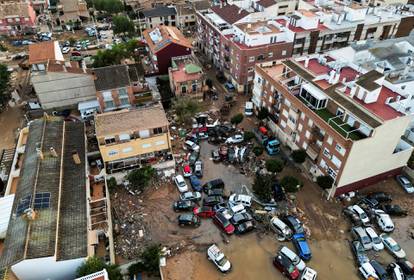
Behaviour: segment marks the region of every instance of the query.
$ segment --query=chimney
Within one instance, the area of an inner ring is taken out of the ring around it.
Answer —
[[[44,155],[40,147],[37,147],[36,150],[38,156],[42,161],[44,159]]]
[[[50,147],[50,152],[53,157],[57,158],[58,156],[56,150],[55,151],[54,147]]]
[[[307,68],[308,68],[310,58],[308,57],[310,56],[306,56],[304,65],[306,69]]]
[[[81,162],[79,155],[77,151],[73,151],[72,154],[72,156],[74,163],[78,165],[82,163]]]

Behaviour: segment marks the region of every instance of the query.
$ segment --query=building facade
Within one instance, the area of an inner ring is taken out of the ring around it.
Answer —
[[[309,171],[313,176],[328,175],[335,179],[330,195],[337,195],[361,188],[387,177],[397,175],[406,164],[414,148],[402,138],[411,120],[411,116],[394,109],[389,103],[390,99],[397,98],[399,94],[395,92],[382,73],[375,70],[363,71],[351,64],[346,64],[329,56],[316,55],[286,61],[278,65],[267,64],[257,65],[252,99],[256,107],[265,107],[270,113],[268,125],[277,135],[282,142],[293,149],[304,149],[309,157],[310,167]]]
[[[33,6],[30,2],[2,2],[0,5],[0,35],[9,35],[13,36],[15,35],[30,34],[35,32],[36,26],[36,13]]]
[[[171,6],[167,6],[161,5],[148,10],[144,10],[142,13],[145,18],[146,28],[152,29],[161,25],[172,26],[176,26],[177,24],[177,13],[175,7]]]

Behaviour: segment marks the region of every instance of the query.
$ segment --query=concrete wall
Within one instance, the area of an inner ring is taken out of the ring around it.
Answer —
[[[96,99],[96,94],[93,77],[92,75],[60,72],[48,72],[44,74],[39,73],[32,75],[31,79],[35,90],[43,109],[47,110],[49,109],[76,106],[79,102]]]
[[[48,280],[73,280],[76,276],[76,271],[79,266],[83,263],[85,259],[81,258],[64,261],[56,262],[54,256],[50,257],[24,260],[12,266],[12,272],[16,275],[18,279],[31,280],[47,279]]]
[[[410,121],[410,116],[406,116],[385,122],[382,126],[375,129],[373,137],[371,137],[354,142],[351,149],[347,160],[341,175],[338,181],[338,188],[350,184],[400,167],[405,166],[412,152],[412,148],[393,154],[394,150],[400,140],[401,135],[403,135]]]

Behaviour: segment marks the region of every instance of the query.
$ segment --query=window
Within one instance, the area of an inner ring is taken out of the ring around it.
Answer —
[[[105,91],[107,92],[102,92],[103,99],[105,106],[105,110],[115,109],[115,104],[112,97],[112,93],[109,91]]]
[[[289,115],[288,119],[294,124],[296,124],[296,119],[290,115]]]
[[[115,106],[114,102],[111,100],[109,101],[104,101],[105,105],[105,110],[113,109]]]
[[[334,154],[331,159],[332,163],[338,168],[340,168],[341,164],[341,162]]]
[[[327,140],[327,143],[330,145],[332,145],[333,139],[330,135]]]
[[[338,144],[335,146],[336,151],[337,151],[342,155],[344,155],[346,150],[344,148]]]
[[[332,168],[328,167],[328,172],[327,170],[328,175],[332,177],[334,179],[336,179],[337,174]]]
[[[157,146],[164,145],[165,143],[165,141],[163,140],[159,140],[161,141],[156,141],[155,144]]]
[[[249,62],[254,62],[255,61],[255,57],[254,56],[250,56],[252,57],[249,57]]]
[[[139,137],[142,138],[148,138],[150,135],[149,130],[142,130],[140,131],[139,132]]]
[[[303,125],[301,124],[299,124],[298,129],[299,132],[301,132],[303,128]]]
[[[115,137],[111,136],[109,137],[105,137],[105,144],[111,144],[116,142]]]
[[[310,127],[314,126],[313,125],[313,121],[310,119],[309,118],[308,125]]]
[[[118,150],[111,150],[108,152],[108,156],[114,156],[118,154]]]
[[[305,113],[302,112],[300,117],[303,121],[305,118]]]
[[[193,84],[192,85],[192,91],[195,92],[197,91],[197,84],[195,83]]]
[[[344,110],[340,108],[337,108],[336,115],[336,116],[340,116],[344,115]]]
[[[288,107],[292,106],[291,105],[291,102],[286,98],[284,100],[284,104]]]
[[[319,167],[322,167],[324,169],[328,168],[327,167],[326,163],[322,158],[319,165],[321,166]]]
[[[302,146],[304,150],[305,149],[306,150],[308,146],[308,145],[305,141]]]
[[[281,120],[280,124],[284,129],[286,126],[286,122],[283,120]]]
[[[187,91],[187,87],[186,86],[183,86],[181,87],[181,91],[184,95]]]
[[[331,158],[331,156],[328,149],[326,148],[325,147],[323,151],[323,155],[324,155],[329,158]]]
[[[272,103],[273,101],[273,100],[272,96],[269,96],[269,103]]]
[[[282,56],[284,56],[288,53],[287,52],[286,50],[282,50]]]
[[[308,131],[306,131],[305,136],[308,140],[310,137],[310,132]]]
[[[273,52],[269,52],[268,55],[269,58],[272,58],[273,56]]]
[[[282,115],[286,117],[287,119],[288,117],[288,112],[285,110],[283,110]]]
[[[253,67],[249,67],[248,70],[248,72],[253,72],[254,71]]]
[[[162,127],[158,127],[160,128],[154,128],[153,130],[153,134],[155,135],[160,134],[164,131],[162,131]]]
[[[127,91],[125,88],[122,88],[118,90],[118,94],[120,102],[121,107],[122,106],[129,105],[130,103],[129,104],[129,99]]]
[[[129,141],[131,138],[129,134],[120,134],[119,136],[119,140],[122,141]]]
[[[146,144],[142,144],[142,148],[150,148],[152,145],[149,143],[144,143]]]
[[[260,61],[265,59],[263,58],[265,58],[263,54],[259,54],[261,55],[257,56],[257,60]]]
[[[133,148],[131,147],[126,147],[128,148],[124,148],[122,149],[122,153],[128,153],[133,151]]]

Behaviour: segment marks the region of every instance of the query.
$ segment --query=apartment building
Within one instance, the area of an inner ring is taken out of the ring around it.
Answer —
[[[159,5],[151,9],[145,10],[142,12],[144,17],[145,17],[146,28],[152,29],[161,25],[172,26],[176,26],[177,21],[176,20],[177,12],[175,8],[176,7],[170,6]]]
[[[202,69],[195,61],[191,56],[184,56],[172,58],[172,66],[169,70],[169,76],[171,91],[177,96],[185,96],[199,98],[203,98],[203,88],[205,84],[205,75]]]
[[[179,27],[181,31],[182,30],[187,30],[187,29],[196,25],[196,21],[195,10],[193,4],[194,3],[186,3],[184,4],[179,4],[175,5],[175,6],[177,13],[177,27]]]
[[[16,35],[29,34],[34,32],[36,28],[36,13],[33,6],[30,2],[11,2],[0,2],[0,35],[10,35],[14,36]]]
[[[169,167],[174,167],[174,162],[171,151],[170,135],[168,127],[169,124],[161,104],[151,106],[143,107],[138,109],[124,110],[99,114],[95,118],[95,130],[100,152],[106,167],[107,172],[112,173],[139,167],[143,165],[151,164],[157,169],[161,169]]]
[[[277,135],[281,141],[292,149],[305,149],[309,158],[309,171],[313,176],[328,175],[334,179],[334,185],[329,194],[338,195],[367,186],[384,178],[398,174],[405,165],[413,150],[412,146],[402,138],[411,120],[411,116],[394,108],[390,101],[404,99],[382,73],[376,70],[364,70],[354,64],[328,55],[315,55],[287,60],[280,64],[273,65],[269,63],[256,66],[256,72],[253,96],[255,106],[268,108],[271,116],[268,125]]]
[[[174,57],[189,55],[192,53],[192,44],[176,27],[166,26],[163,25],[156,28],[143,31],[143,36],[147,46],[149,62],[151,69],[147,70],[152,73],[168,74],[168,69],[171,65],[171,59]]]
[[[86,1],[82,0],[60,0],[58,5],[57,6],[59,13],[59,19],[62,24],[65,24],[71,22],[84,21],[88,20],[90,16],[89,13]]]

